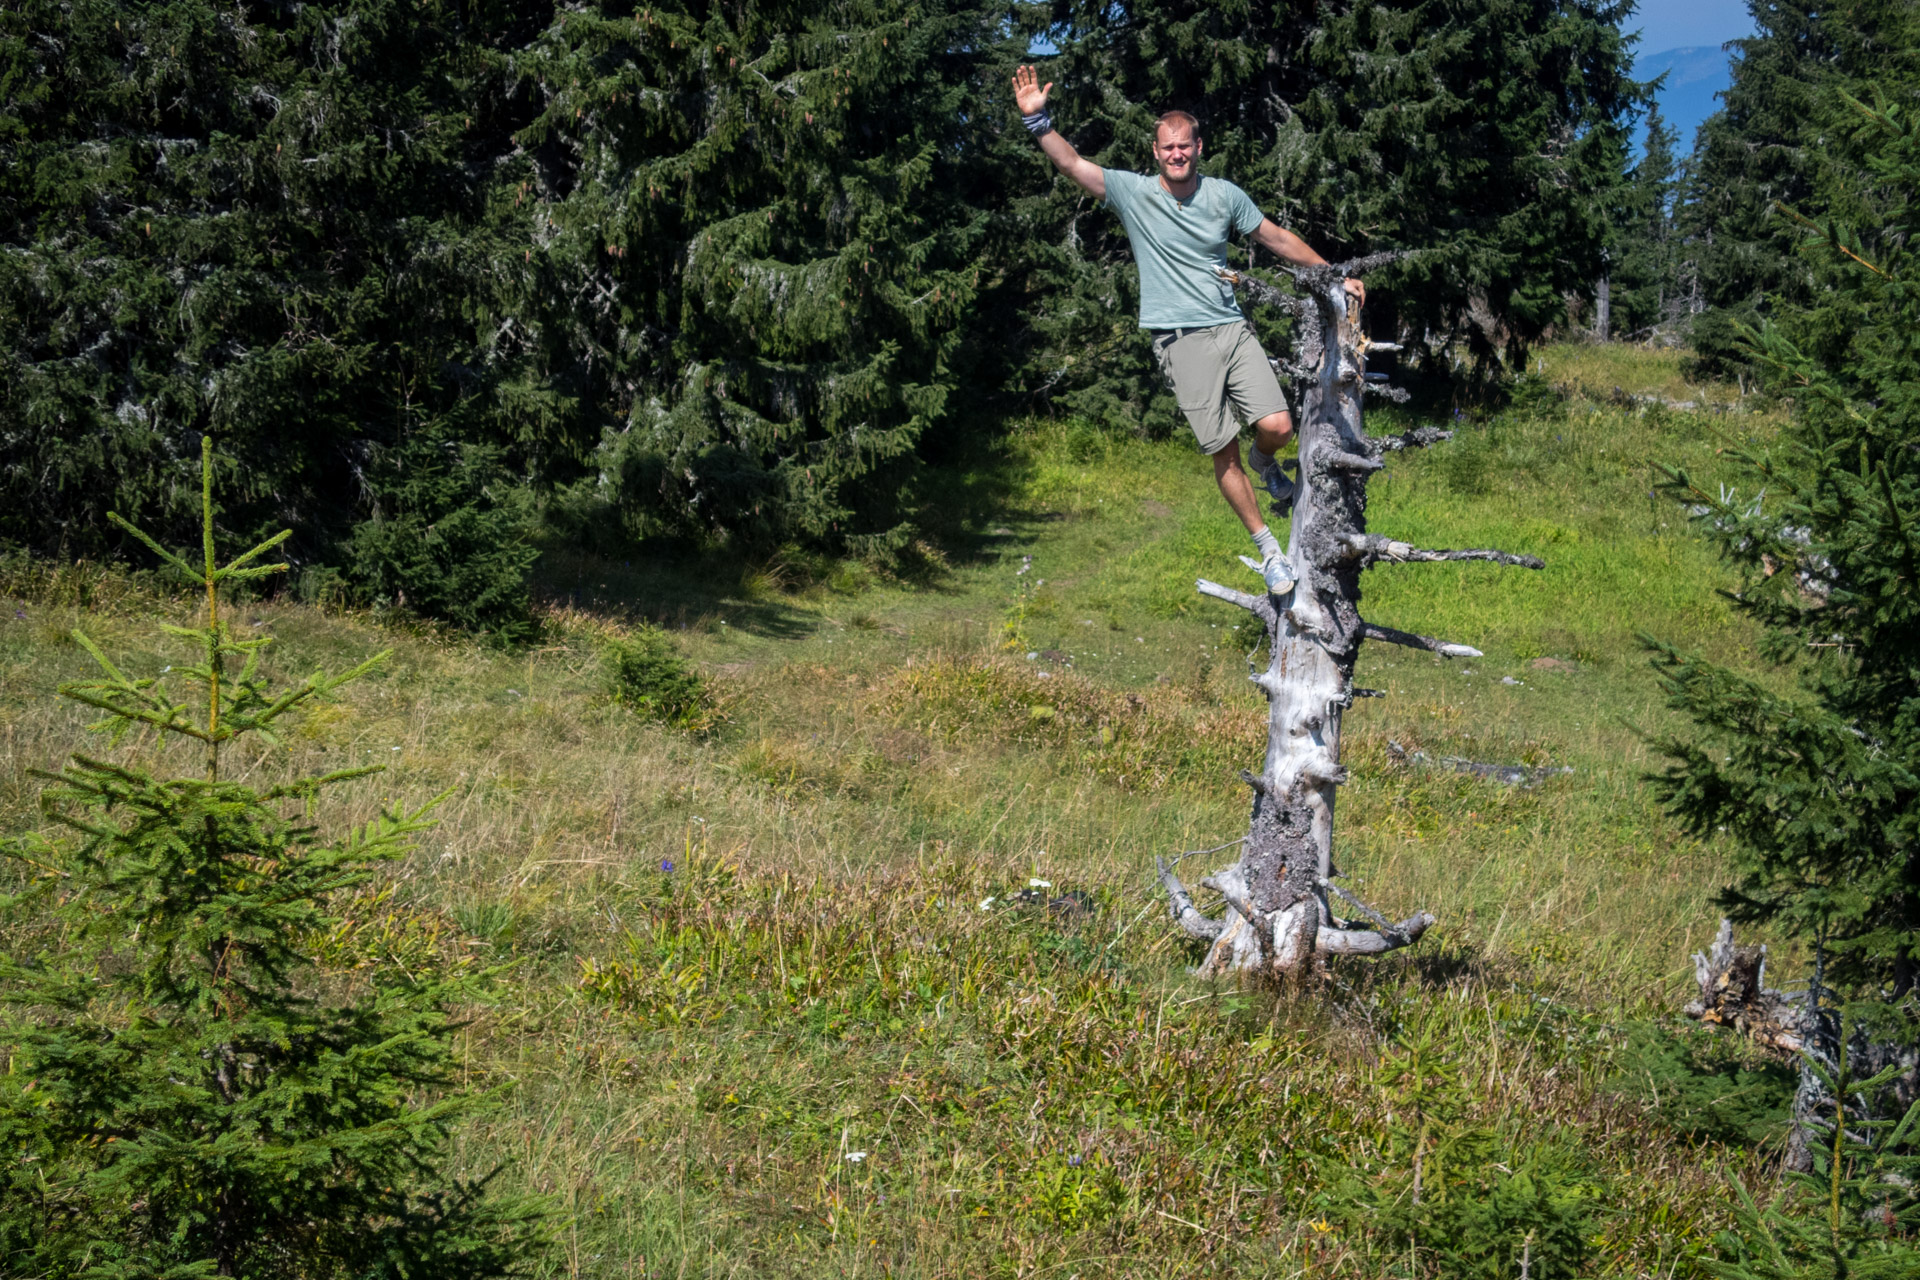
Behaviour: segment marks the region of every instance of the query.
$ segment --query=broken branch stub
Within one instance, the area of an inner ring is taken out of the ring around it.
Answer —
[[[1242,774],[1253,791],[1251,821],[1237,861],[1200,881],[1224,900],[1220,917],[1200,911],[1172,865],[1158,864],[1174,921],[1188,935],[1211,942],[1201,973],[1298,971],[1330,955],[1375,955],[1414,944],[1435,920],[1423,910],[1396,924],[1332,882],[1336,792],[1347,776],[1340,764],[1342,714],[1357,694],[1351,679],[1360,644],[1367,638],[1421,648],[1448,657],[1480,656],[1473,648],[1370,623],[1358,614],[1360,575],[1374,564],[1477,560],[1536,570],[1544,565],[1535,557],[1494,550],[1431,551],[1366,532],[1366,486],[1387,453],[1441,444],[1452,433],[1427,426],[1389,437],[1368,437],[1362,423],[1368,351],[1393,350],[1392,344],[1372,344],[1360,333],[1343,281],[1392,260],[1394,254],[1304,268],[1293,273],[1302,297],[1242,275],[1228,275],[1257,304],[1284,306],[1295,314],[1297,366],[1279,366],[1306,382],[1299,413],[1300,470],[1287,550],[1296,581],[1284,594],[1250,593],[1201,579],[1196,590],[1246,610],[1260,620],[1269,636],[1268,670],[1254,677],[1269,700],[1269,743],[1261,772]],[[1333,913],[1335,899],[1358,908],[1354,920]]]

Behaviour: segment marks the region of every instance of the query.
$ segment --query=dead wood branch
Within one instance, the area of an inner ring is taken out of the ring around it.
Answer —
[[[1417,448],[1425,448],[1451,439],[1454,432],[1436,427],[1420,427],[1398,435],[1368,437],[1369,447],[1377,453],[1384,453]]]
[[[1483,656],[1482,652],[1470,646],[1445,641],[1368,622],[1363,624],[1364,638],[1398,645],[1431,651],[1445,657],[1471,658]]]
[[[1195,585],[1198,592],[1236,605],[1270,621],[1273,610],[1268,598],[1231,589],[1205,579],[1197,579]]]
[[[1319,468],[1329,472],[1368,473],[1381,470],[1384,464],[1374,457],[1334,450],[1323,453],[1318,459]]]
[[[1436,550],[1415,547],[1407,543],[1373,534],[1348,534],[1339,543],[1352,559],[1364,559],[1367,563],[1390,562],[1397,563],[1459,561],[1481,561],[1536,570],[1544,569],[1546,563],[1538,557],[1501,551],[1496,549]]]
[[[1206,916],[1195,907],[1190,896],[1169,864],[1162,858],[1156,858],[1161,882],[1168,892],[1170,913],[1173,920],[1190,936],[1207,940],[1216,939],[1224,927],[1223,923]]]

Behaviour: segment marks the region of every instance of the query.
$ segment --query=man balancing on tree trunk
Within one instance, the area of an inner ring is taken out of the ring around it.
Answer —
[[[1275,460],[1294,430],[1285,396],[1250,323],[1242,316],[1227,275],[1226,248],[1230,233],[1247,234],[1285,261],[1304,266],[1326,262],[1300,238],[1265,218],[1244,190],[1225,180],[1200,176],[1196,166],[1202,150],[1197,120],[1183,111],[1170,111],[1158,118],[1153,148],[1156,177],[1094,166],[1055,130],[1045,107],[1052,84],[1041,85],[1032,66],[1022,66],[1013,78],[1014,97],[1025,123],[1056,168],[1120,215],[1129,237],[1140,276],[1140,325],[1151,334],[1154,354],[1196,436],[1201,451],[1210,456],[1221,493],[1254,538],[1268,590],[1282,594],[1293,586],[1293,576],[1278,542],[1261,517],[1252,487],[1241,466],[1237,435],[1245,421],[1254,424],[1251,464],[1281,512],[1291,508],[1294,486]],[[1348,278],[1345,289],[1364,302],[1364,285]]]

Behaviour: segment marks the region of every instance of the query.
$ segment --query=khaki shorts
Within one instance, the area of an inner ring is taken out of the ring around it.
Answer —
[[[1242,321],[1212,327],[1161,332],[1152,339],[1155,357],[1195,435],[1201,451],[1211,456],[1236,439],[1242,426],[1290,407],[1250,323]]]

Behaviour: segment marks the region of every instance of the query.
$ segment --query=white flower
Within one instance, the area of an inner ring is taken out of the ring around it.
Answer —
[[[1049,888],[1053,887],[1051,881],[1038,878],[1031,878],[1029,881],[1029,888]]]
[[[860,1150],[855,1152],[848,1152],[845,1157],[848,1162],[857,1164],[863,1161],[867,1158],[868,1153]]]
[[[989,911],[997,899],[993,896],[989,896],[979,903],[979,910],[984,911]]]

